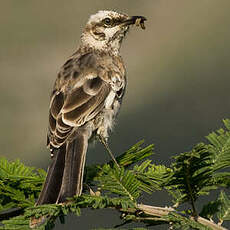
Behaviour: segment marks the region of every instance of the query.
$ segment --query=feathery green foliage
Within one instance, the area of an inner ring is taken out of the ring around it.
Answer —
[[[223,190],[222,192],[221,190],[219,197],[214,201],[209,202],[207,205],[204,205],[202,210],[200,214],[200,216],[211,219],[216,218],[218,219],[218,224],[220,225],[225,221],[230,221],[230,199]]]
[[[126,167],[136,163],[152,155],[153,155],[153,151],[154,145],[150,145],[144,148],[142,148],[142,146],[144,142],[144,140],[142,140],[140,141],[134,145],[128,150],[124,153],[117,157],[117,161],[120,166]]]
[[[213,201],[211,201],[205,205],[203,207],[201,213],[200,211],[200,216],[205,218],[208,219],[213,219],[214,215],[218,213],[221,203],[219,199]]]
[[[206,195],[210,189],[214,189],[217,187],[210,185],[209,181],[213,178],[212,177],[213,170],[211,160],[213,155],[209,153],[207,147],[202,143],[194,147],[193,151],[183,153],[175,157],[176,162],[172,164],[173,173],[168,183],[170,189],[175,189],[180,191],[180,193],[176,200],[177,203],[190,202],[192,206],[194,214],[197,214],[195,208],[194,203],[200,195]]]
[[[45,171],[40,169],[36,170],[32,167],[25,167],[18,159],[14,162],[9,162],[4,158],[0,158],[0,212],[7,209],[12,208],[19,207],[23,208],[32,206],[35,202],[35,199],[38,195],[41,189],[42,184],[44,180],[46,173]]]
[[[17,216],[13,218],[10,218],[12,219],[2,221],[2,224],[4,224],[4,226],[0,227],[0,229],[9,230],[30,230],[29,225],[29,219],[28,219],[24,216]],[[43,227],[38,230],[45,230],[45,226],[41,226]]]
[[[29,229],[29,224],[30,218],[35,218],[44,217],[44,223],[37,229],[44,230],[54,229],[54,224],[57,217],[63,224],[68,213],[75,213],[78,217],[81,213],[81,209],[86,208],[98,209],[109,208],[115,209],[122,213],[123,225],[132,222],[142,222],[144,225],[151,226],[168,223],[175,229],[197,229],[201,230],[212,229],[225,229],[220,226],[230,220],[230,200],[229,196],[230,174],[230,120],[224,120],[224,128],[212,133],[207,136],[208,144],[202,143],[195,146],[191,151],[179,154],[174,157],[174,162],[168,167],[161,165],[154,165],[151,160],[145,159],[153,154],[153,145],[142,147],[143,141],[139,142],[117,158],[120,168],[119,168],[111,161],[103,165],[93,165],[86,167],[84,180],[87,185],[87,191],[82,196],[70,198],[69,203],[63,206],[54,204],[38,206],[34,207],[35,199],[37,198],[46,174],[43,170],[36,170],[31,167],[27,167],[18,161],[13,162],[9,162],[4,158],[0,158],[0,219],[3,225],[0,229],[19,229],[24,230]],[[144,207],[147,209],[141,209],[138,203],[140,197],[147,193],[151,194],[155,191],[165,189],[174,199],[174,209],[161,208],[150,206]],[[201,207],[197,206],[197,201],[201,196],[205,196],[206,204]],[[219,196],[213,200],[209,193],[214,189],[219,192]],[[206,222],[200,222],[198,216],[206,217]],[[219,226],[207,220],[218,220]],[[182,206],[185,202],[190,205]],[[225,192],[220,189],[224,188]]]
[[[146,147],[142,148],[144,141],[142,141],[144,140],[140,141],[134,145],[129,149],[125,152],[116,158],[117,161],[120,166],[126,168],[144,159],[145,158],[150,156],[153,155],[153,151],[154,145],[150,145]],[[85,168],[85,183],[87,183],[89,185],[93,185],[94,178],[98,176],[98,172],[99,174],[101,171],[102,165],[92,165]],[[107,163],[111,166],[115,165],[114,164],[114,162],[111,159],[111,161]]]
[[[149,160],[147,160],[142,163],[142,164],[139,165],[135,165],[132,171],[140,183],[140,189],[145,192],[150,193],[151,193],[155,190],[161,190],[164,184],[165,184],[172,172],[172,170],[163,165],[157,165],[150,163],[153,161]]]
[[[165,218],[168,222],[172,222],[173,224],[173,229],[186,230],[194,229],[195,230],[211,230],[211,228],[203,225],[195,221],[190,219],[185,216],[175,213],[171,213],[166,217]]]
[[[123,167],[119,168],[116,167],[112,168],[108,165],[104,165],[102,168],[102,172],[100,176],[95,179],[99,182],[99,189],[115,194],[125,197],[129,197],[130,200],[134,201],[139,197],[140,193],[139,189],[140,185],[140,181],[136,179],[134,174],[132,174],[129,170],[125,170]]]
[[[213,132],[207,136],[207,138],[210,143],[208,146],[209,151],[212,155],[213,172],[213,182],[214,186],[215,184],[219,186],[230,187],[230,120],[228,119],[227,119],[223,121],[226,129],[220,129],[215,132]]]
[[[230,220],[230,198],[222,191],[220,195],[219,200],[221,204],[219,207],[219,212],[218,210],[217,214],[219,220],[219,223],[223,223],[223,221]]]

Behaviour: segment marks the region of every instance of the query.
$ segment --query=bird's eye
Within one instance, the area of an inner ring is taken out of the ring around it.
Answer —
[[[112,23],[112,22],[111,18],[105,18],[104,20],[104,24],[107,25],[111,25]]]

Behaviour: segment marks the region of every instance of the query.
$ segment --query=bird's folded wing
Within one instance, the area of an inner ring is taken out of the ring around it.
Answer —
[[[49,127],[48,142],[54,147],[60,147],[64,143],[71,133],[74,127],[79,127],[84,125],[88,121],[92,119],[102,110],[104,106],[104,102],[109,93],[111,89],[110,85],[98,76],[89,77],[83,76],[81,80],[77,80],[75,85],[73,81],[71,86],[68,90],[62,91],[56,91],[52,97],[50,105],[49,122]],[[80,85],[78,81],[82,81]]]

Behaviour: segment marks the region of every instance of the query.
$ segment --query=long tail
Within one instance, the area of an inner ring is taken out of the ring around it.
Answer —
[[[64,175],[63,173],[62,183],[58,198],[56,202],[56,203],[60,203],[65,202],[67,197],[72,197],[75,195],[80,196],[82,192],[84,170],[85,160],[88,144],[88,136],[83,134],[78,134],[77,138],[72,142],[67,144],[67,148],[65,160]]]
[[[52,159],[51,165],[49,166],[46,179],[36,205],[55,203],[59,194],[60,189],[61,187],[63,175],[65,164],[66,146],[64,145],[58,149],[53,152],[54,156]],[[29,225],[31,229],[36,228],[43,224],[47,219],[49,217],[45,216],[41,216],[40,218],[31,217]]]
[[[54,150],[54,156],[52,159],[51,165],[49,166],[46,179],[41,192],[39,196],[38,200],[36,204],[39,205],[44,204],[55,203],[57,199],[61,186],[65,163],[66,148],[65,144],[59,148],[60,149]]]
[[[72,197],[76,195],[80,196],[82,192],[83,176],[84,171],[85,159],[86,154],[88,145],[88,136],[83,134],[77,136],[73,141],[62,146],[55,152],[50,167],[49,167],[46,179],[36,205],[55,203],[60,203],[65,202],[67,197]]]

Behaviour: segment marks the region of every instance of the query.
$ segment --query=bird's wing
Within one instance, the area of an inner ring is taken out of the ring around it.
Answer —
[[[48,146],[56,148],[60,147],[67,139],[71,134],[73,130],[84,125],[88,121],[94,118],[104,107],[104,102],[106,98],[111,90],[111,86],[108,82],[104,81],[102,77],[95,66],[95,59],[96,58],[89,54],[88,55],[84,55],[79,58],[72,58],[65,63],[56,81],[50,104],[49,117]]]

